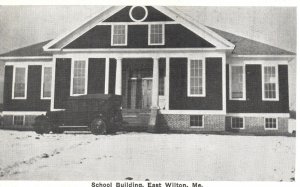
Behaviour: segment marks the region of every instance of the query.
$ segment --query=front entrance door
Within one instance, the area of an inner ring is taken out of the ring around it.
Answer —
[[[153,60],[151,59],[125,59],[122,61],[123,65],[122,84],[123,108],[132,109],[136,109],[140,110],[144,109],[147,110],[151,108],[152,88]]]
[[[150,109],[151,105],[151,101],[152,95],[151,97],[152,89],[152,78],[131,78],[129,83],[131,88],[130,88],[129,92],[130,98],[130,108],[133,109]]]

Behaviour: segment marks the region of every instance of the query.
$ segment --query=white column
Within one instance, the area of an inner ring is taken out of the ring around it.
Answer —
[[[227,105],[226,107],[227,103],[226,100],[227,96],[226,93],[227,95],[226,91],[227,87],[226,89],[226,55],[224,54],[222,58],[222,70],[223,86],[222,84],[223,90],[223,111],[226,115]]]
[[[106,58],[105,65],[105,88],[104,93],[107,94],[109,93],[109,70],[110,66],[109,68],[110,63],[109,62],[109,58]]]
[[[166,72],[165,87],[165,94],[166,110],[169,110],[169,90],[170,74],[170,59],[168,56],[166,59]]]
[[[52,70],[51,85],[51,98],[50,107],[50,111],[54,111],[55,110],[54,107],[55,91],[55,76],[56,72],[55,74],[56,70],[56,58],[53,58],[52,63]]]
[[[153,58],[153,71],[152,88],[152,107],[153,109],[157,109],[159,108],[158,105],[159,99],[158,101],[159,97],[158,98],[159,90],[159,62],[159,58]]]
[[[122,58],[116,58],[116,72],[115,93],[117,95],[121,95],[122,93]]]

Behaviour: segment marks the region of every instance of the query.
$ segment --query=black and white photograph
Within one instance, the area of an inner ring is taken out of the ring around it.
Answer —
[[[123,185],[133,181],[261,181],[296,183],[296,107],[297,35],[297,6],[291,6],[200,6],[184,6],[143,4],[135,5],[122,5],[0,5],[0,181],[67,181],[125,181]],[[164,182],[161,186],[149,183],[148,186],[130,186],[135,187],[167,187]],[[102,187],[112,187],[103,183]]]

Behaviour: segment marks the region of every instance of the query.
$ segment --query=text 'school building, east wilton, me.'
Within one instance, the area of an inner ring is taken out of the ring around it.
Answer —
[[[44,113],[49,110],[53,111],[65,109],[67,98],[87,94],[101,93],[122,95],[122,110],[124,119],[130,125],[139,125],[150,128],[154,125],[166,126],[169,130],[188,131],[229,131],[272,134],[288,133],[289,104],[288,79],[288,63],[295,57],[294,53],[213,28],[199,24],[172,8],[151,6],[129,6],[123,7],[115,6],[107,9],[81,26],[58,38],[12,51],[1,55],[1,60],[5,60],[4,107],[3,115],[4,121],[4,128],[29,128],[36,116]]]

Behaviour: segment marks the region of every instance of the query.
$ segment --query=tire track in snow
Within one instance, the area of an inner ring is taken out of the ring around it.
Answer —
[[[87,142],[81,142],[68,146],[70,147],[64,148],[66,147],[61,147],[58,149],[54,149],[52,152],[48,153],[44,153],[40,155],[33,157],[30,158],[26,160],[22,161],[15,162],[15,163],[4,168],[0,168],[0,179],[9,176],[16,175],[20,173],[23,173],[18,170],[21,166],[28,165],[26,166],[31,165],[39,161],[39,160],[55,156],[56,155],[61,153],[66,150],[71,150],[77,148],[77,147],[86,145],[92,143],[89,141],[85,141]],[[24,170],[23,172],[25,172]]]

